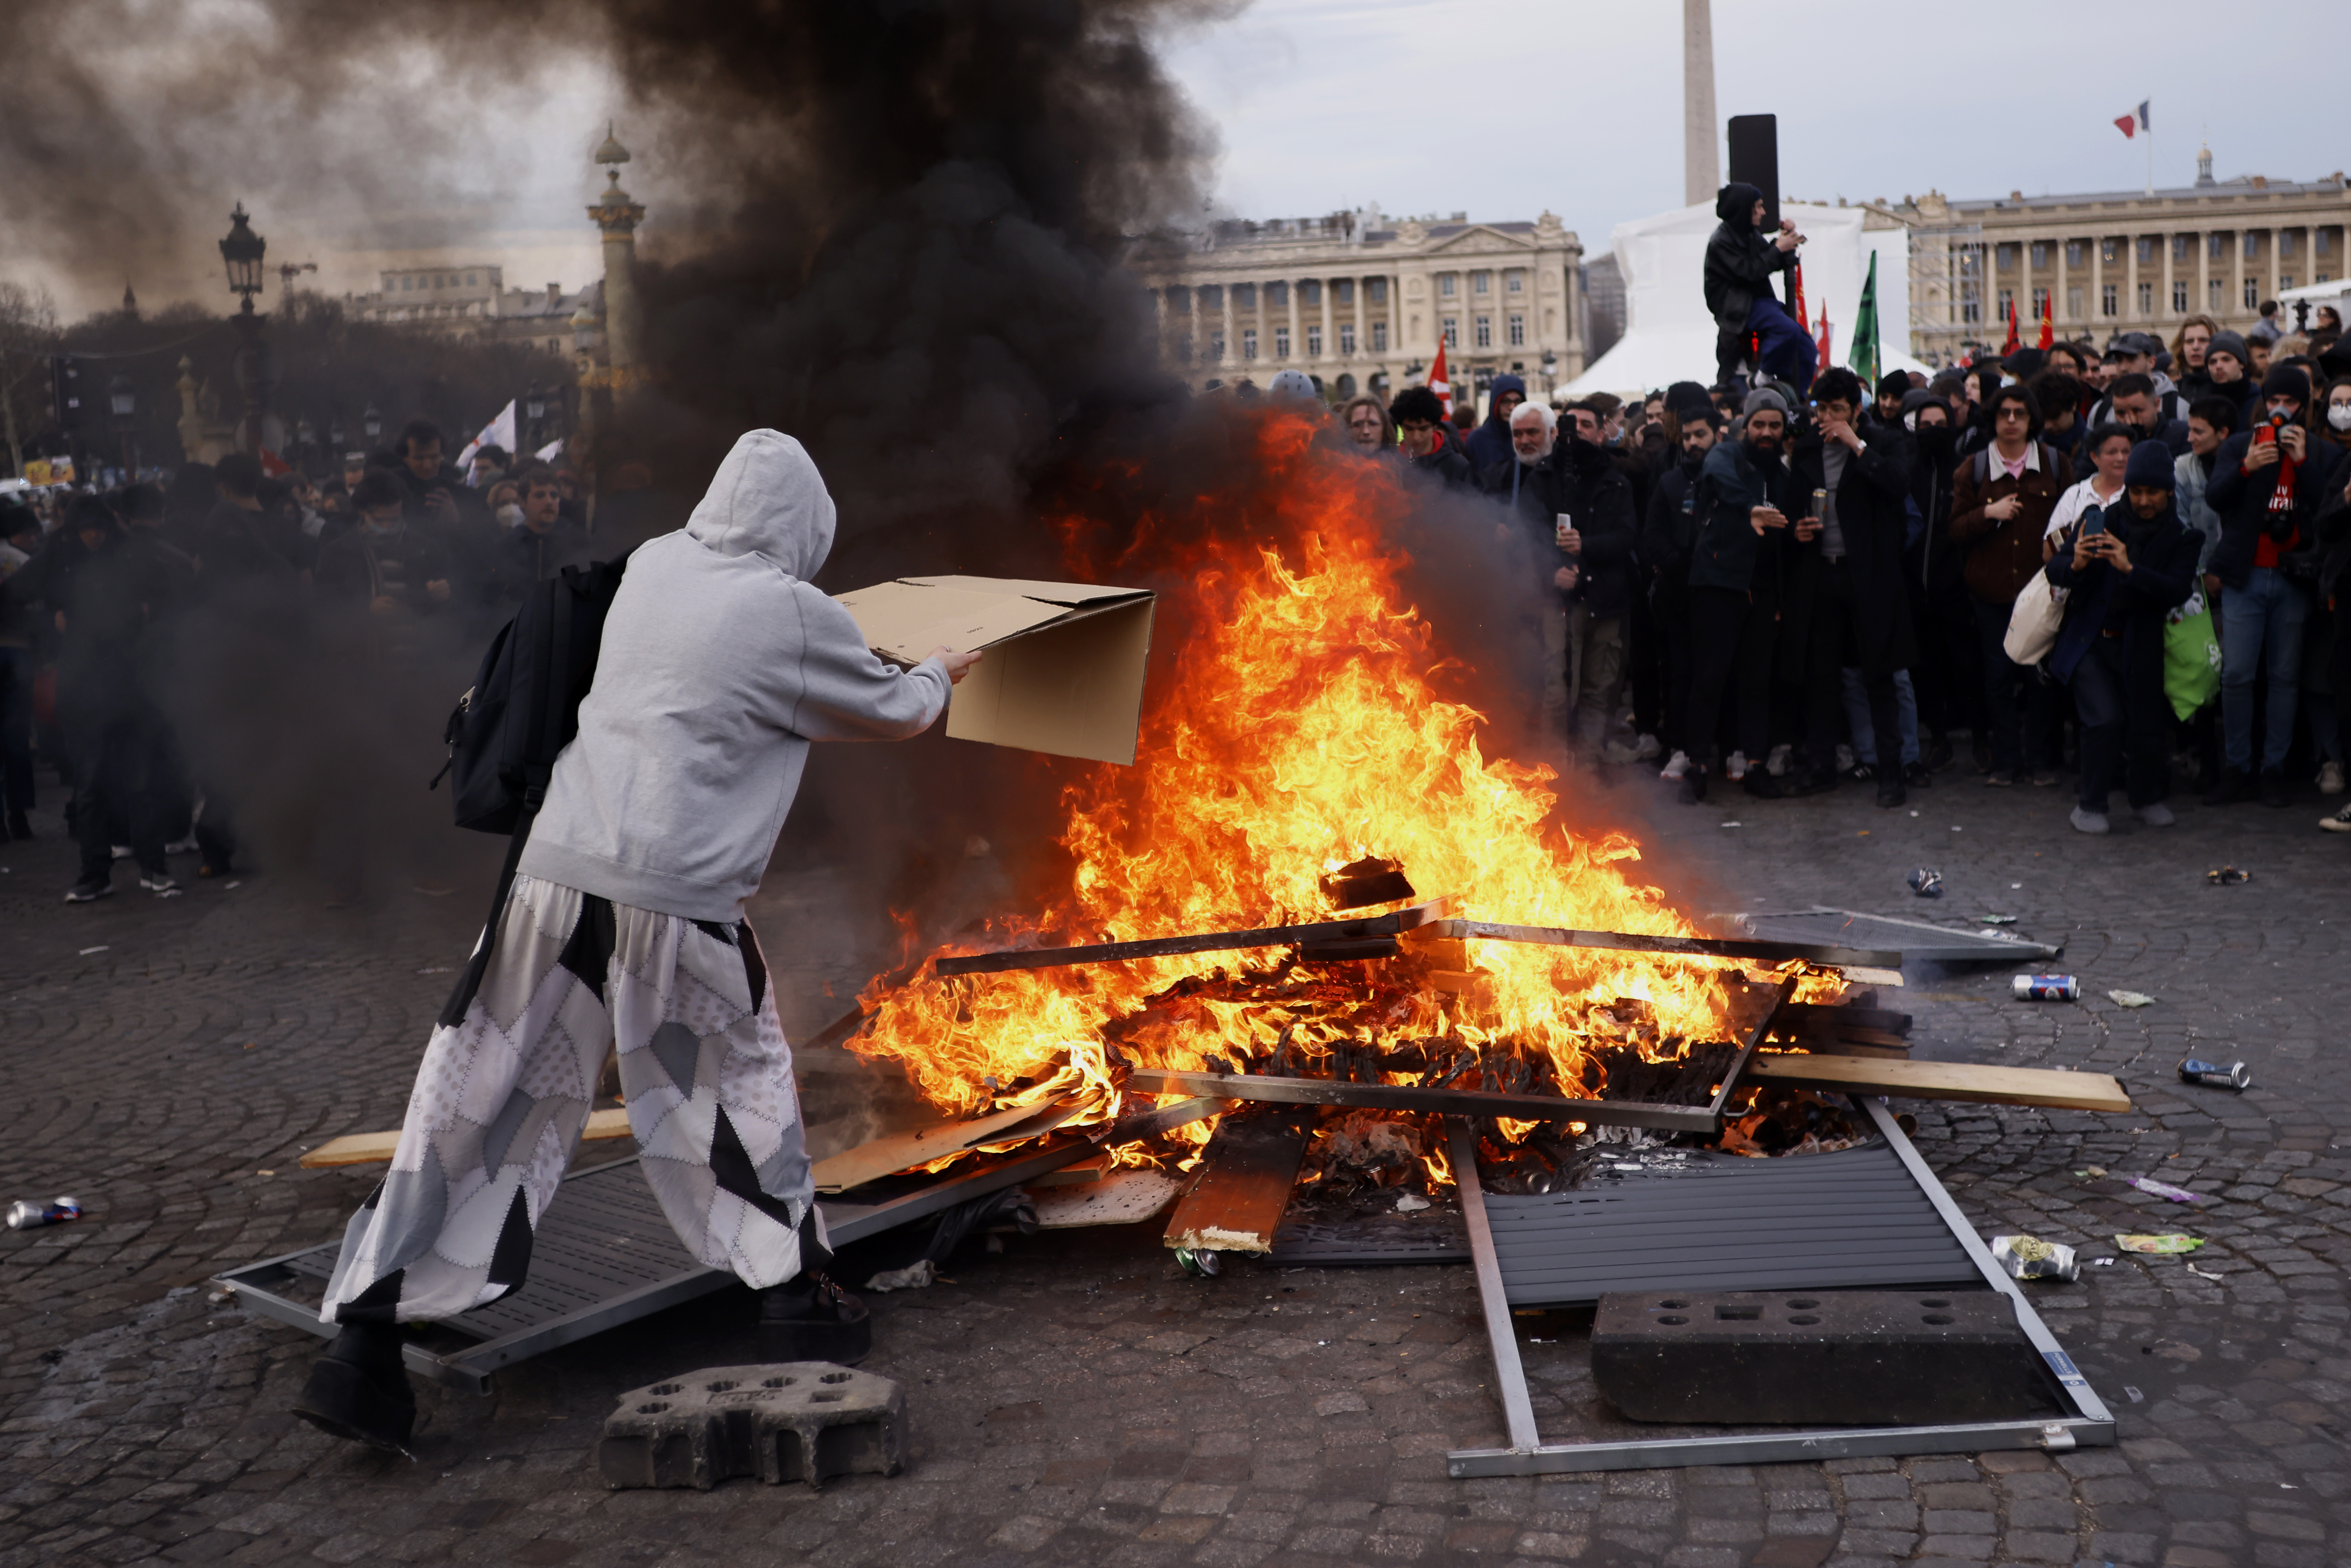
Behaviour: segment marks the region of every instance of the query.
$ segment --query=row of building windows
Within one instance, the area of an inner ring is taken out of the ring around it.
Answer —
[[[2208,279],[2206,310],[2215,316],[2228,313],[2228,281],[2218,277]],[[2169,294],[2169,312],[2183,316],[2191,310],[2192,285],[2187,280],[2173,280]],[[2113,319],[2120,315],[2120,285],[2105,282],[2099,289],[2099,315]],[[2156,285],[2148,281],[2137,284],[2136,301],[2138,316],[2147,317],[2156,314]],[[2243,279],[2240,291],[2244,309],[2257,309],[2264,287],[2261,280],[2251,277]],[[2078,320],[2084,314],[2085,289],[2080,287],[2067,287],[2065,317]],[[2050,290],[2037,287],[2031,291],[2030,317],[2036,319],[2043,314],[2050,298]],[[2015,304],[2015,290],[2004,288],[1998,290],[1998,305],[2002,320]],[[1980,310],[1972,301],[1964,303],[1963,319],[1970,323],[1980,319]],[[2281,290],[2297,286],[2294,275],[2282,273],[2278,281]],[[2323,284],[2334,280],[2323,271],[2313,281]]]
[[[2070,268],[2086,266],[2092,241],[2074,239],[2064,241],[2065,265]],[[2135,259],[2141,264],[2151,265],[2157,261],[2160,236],[2140,235],[2133,241]],[[2209,261],[2222,262],[2229,258],[2230,234],[2219,231],[2207,235],[2206,255]],[[2031,266],[2037,269],[2050,267],[2059,241],[2030,241]],[[2018,241],[1997,246],[1996,269],[2012,271],[2025,245]],[[2262,257],[2263,231],[2246,231],[2239,236],[2242,259],[2252,261]],[[2192,260],[2194,235],[2180,234],[2170,236],[2170,255],[2175,263]],[[2332,256],[2335,242],[2332,230],[2321,227],[2312,232],[2310,249],[2316,257]],[[2122,260],[2121,238],[2110,237],[2096,241],[2099,262],[2113,265]],[[2281,259],[2295,257],[2298,250],[2297,230],[2276,231],[2276,254]]]
[[[1494,319],[1487,314],[1472,317],[1471,328],[1474,346],[1480,349],[1494,347]],[[1505,340],[1509,346],[1522,347],[1527,342],[1524,315],[1511,312],[1506,317],[1504,324]],[[1440,318],[1441,334],[1447,348],[1458,350],[1460,346],[1459,319],[1452,315]]]
[[[1280,280],[1263,284],[1239,283],[1230,286],[1230,306],[1236,312],[1259,309],[1260,292],[1265,309],[1289,309],[1292,285]],[[1194,288],[1176,285],[1165,290],[1166,308],[1175,315],[1189,315],[1196,306],[1203,312],[1221,312],[1227,304],[1224,286],[1206,285]],[[1295,284],[1298,305],[1306,308],[1320,308],[1323,302],[1323,282],[1307,278]],[[1331,303],[1349,307],[1356,301],[1357,279],[1341,278],[1329,282]],[[1361,280],[1364,302],[1376,306],[1387,303],[1389,279],[1376,277]],[[1496,274],[1490,269],[1466,273],[1470,296],[1488,296],[1495,292]],[[1436,275],[1437,292],[1441,298],[1458,298],[1465,274],[1449,272]],[[1502,292],[1514,295],[1525,293],[1526,271],[1513,268],[1501,273]]]
[[[478,274],[469,272],[462,275],[461,286],[458,274],[402,275],[399,280],[399,287],[402,291],[459,287],[478,287]]]
[[[1344,323],[1338,326],[1336,337],[1339,354],[1352,356],[1358,352],[1359,337],[1354,324]],[[1304,328],[1305,357],[1320,359],[1325,350],[1323,330],[1318,324]],[[1260,337],[1256,328],[1244,328],[1240,333],[1240,355],[1245,361],[1259,358]],[[1368,332],[1370,352],[1385,353],[1389,347],[1389,329],[1386,322],[1374,322]],[[1273,358],[1285,359],[1290,357],[1292,340],[1290,329],[1285,326],[1272,329]],[[1209,333],[1209,359],[1222,361],[1226,353],[1226,337],[1220,330]],[[1189,361],[1193,341],[1187,334],[1178,341],[1178,355]]]

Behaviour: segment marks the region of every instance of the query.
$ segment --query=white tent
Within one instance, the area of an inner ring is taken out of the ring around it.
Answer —
[[[1618,225],[1610,240],[1625,288],[1628,328],[1621,340],[1562,390],[1571,396],[1603,392],[1632,396],[1685,379],[1709,385],[1715,379],[1717,328],[1703,301],[1704,252],[1719,220],[1709,204]],[[1905,229],[1864,230],[1865,209],[1783,204],[1782,211],[1808,239],[1802,251],[1808,335],[1816,329],[1822,303],[1829,308],[1834,363],[1844,363],[1850,356],[1854,319],[1872,255],[1876,255],[1880,370],[1928,370],[1908,355],[1907,235]]]

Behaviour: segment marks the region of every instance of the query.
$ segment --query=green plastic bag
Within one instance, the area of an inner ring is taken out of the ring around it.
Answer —
[[[2185,721],[2213,700],[2219,693],[2221,660],[2211,613],[2199,590],[2167,620],[2164,648],[2164,692],[2178,718]]]

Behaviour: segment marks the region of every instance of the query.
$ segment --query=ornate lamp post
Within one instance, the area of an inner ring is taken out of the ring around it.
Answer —
[[[136,482],[136,456],[134,425],[137,409],[135,392],[127,374],[117,373],[112,379],[110,388],[110,410],[121,448],[123,468],[127,483]]]
[[[265,444],[263,425],[266,414],[267,394],[277,377],[262,331],[266,318],[254,311],[254,296],[263,288],[266,240],[252,230],[241,201],[233,210],[231,232],[219,244],[231,291],[242,297],[242,308],[233,319],[240,338],[234,371],[243,401],[243,416],[237,428],[236,444],[240,450],[257,455]]]

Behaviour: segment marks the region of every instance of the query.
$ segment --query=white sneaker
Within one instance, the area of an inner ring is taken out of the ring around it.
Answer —
[[[2147,806],[2136,809],[2136,813],[2142,823],[2149,827],[2168,827],[2176,825],[2177,818],[2164,802],[2157,802]]]
[[[1615,741],[1609,741],[1604,744],[1601,753],[1602,759],[1610,765],[1622,766],[1643,760],[1635,750]]]
[[[196,852],[198,847],[196,840],[192,836],[168,843],[162,847],[166,855],[193,853]]]
[[[131,858],[134,852],[131,846],[123,844],[111,845],[111,859],[118,861]]]
[[[174,878],[163,873],[141,873],[139,884],[142,889],[152,892],[160,897],[174,897],[182,895],[183,890]]]
[[[1841,775],[1849,773],[1860,759],[1851,746],[1840,743],[1836,746],[1834,754],[1835,770]]]
[[[2321,793],[2329,796],[2343,793],[2346,787],[2345,772],[2341,761],[2328,760],[2322,765],[2318,777],[2318,787]]]
[[[2351,833],[2351,804],[2326,818],[2322,819],[2319,824],[2323,831]]]
[[[1791,765],[1792,747],[1791,744],[1782,743],[1771,749],[1765,765],[1766,772],[1775,778],[1784,776]]]
[[[2106,814],[2089,811],[2076,805],[2071,811],[2070,821],[2075,830],[2087,834],[2106,834],[2109,831],[2109,823]]]
[[[1668,780],[1679,780],[1685,776],[1690,765],[1690,759],[1685,750],[1676,749],[1660,772],[1659,778]]]
[[[1655,734],[1643,733],[1637,736],[1634,749],[1636,760],[1644,761],[1652,760],[1664,754],[1662,745]]]
[[[1734,750],[1725,764],[1724,776],[1727,780],[1733,782],[1743,780],[1748,768],[1748,762],[1743,750]]]

